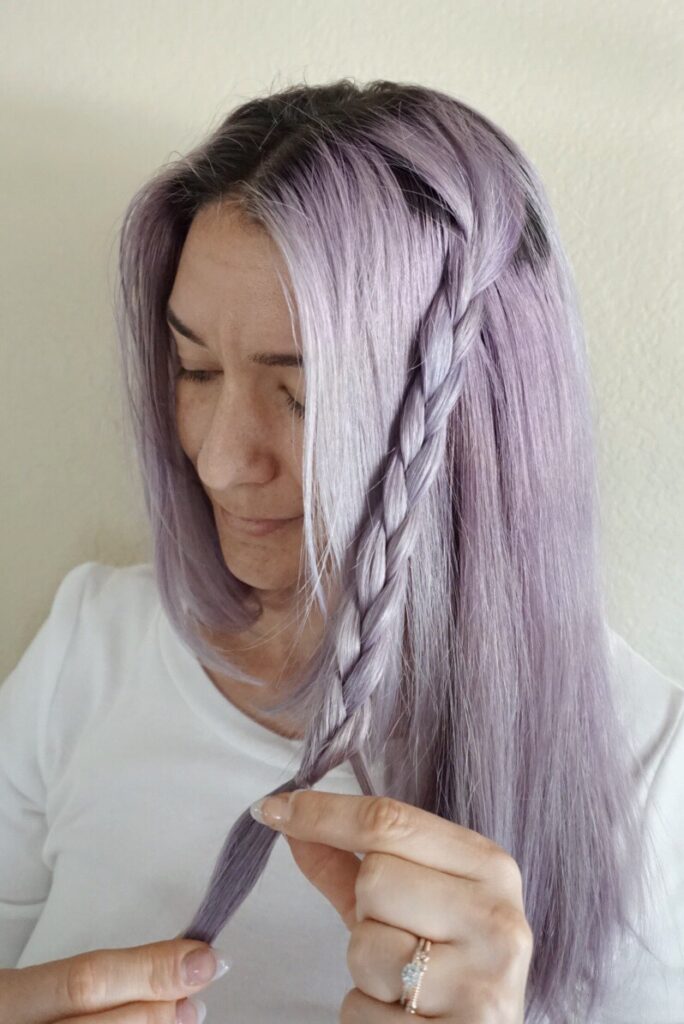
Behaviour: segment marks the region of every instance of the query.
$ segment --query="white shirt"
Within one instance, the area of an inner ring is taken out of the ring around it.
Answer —
[[[100,948],[128,947],[175,937],[188,925],[202,899],[219,850],[232,823],[249,804],[292,776],[299,765],[302,741],[283,738],[250,718],[221,694],[190,649],[176,635],[162,607],[150,562],[122,568],[87,561],[68,572],[59,586],[47,619],[0,689],[0,967],[23,967]],[[330,903],[301,874],[283,837],[278,837],[263,876],[215,941],[234,959],[230,972],[199,994],[208,1006],[207,1024],[335,1024],[346,992],[355,986],[345,961],[349,932]],[[639,784],[664,873],[664,890],[653,909],[652,937],[662,964],[643,954],[637,965],[626,942],[609,1011],[597,1024],[682,1024],[684,1020],[684,818],[681,799],[684,776],[684,686],[659,673],[611,630],[620,708],[626,717],[641,761]],[[314,788],[340,793],[362,793],[348,761],[324,777]]]

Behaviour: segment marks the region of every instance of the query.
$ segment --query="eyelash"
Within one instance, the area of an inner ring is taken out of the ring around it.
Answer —
[[[178,373],[178,377],[198,383],[203,383],[207,382],[215,371],[188,370],[180,366]],[[302,419],[305,413],[305,408],[299,403],[286,391],[286,400],[290,408]]]

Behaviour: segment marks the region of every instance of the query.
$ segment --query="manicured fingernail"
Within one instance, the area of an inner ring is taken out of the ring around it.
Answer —
[[[227,953],[213,945],[210,947],[216,959],[216,969],[215,973],[211,979],[212,982],[223,976],[232,966],[233,962],[232,958]]]
[[[182,963],[183,982],[190,986],[205,985],[216,980],[225,974],[230,967],[232,962],[230,957],[213,946],[209,948],[197,948],[185,956]]]
[[[262,798],[251,805],[250,812],[255,820],[262,824],[276,828],[289,820],[290,810],[289,801],[290,793]]]
[[[205,1003],[201,1000],[195,997],[191,997],[178,1002],[176,1008],[176,1024],[203,1024],[206,1017],[207,1011]]]

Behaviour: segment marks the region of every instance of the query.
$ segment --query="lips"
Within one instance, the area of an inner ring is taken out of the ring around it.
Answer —
[[[271,523],[284,521],[288,521],[290,517],[266,518],[261,518],[237,516],[227,512],[225,514],[234,519],[238,519],[245,522],[258,523]]]
[[[237,531],[255,536],[260,536],[271,533],[284,528],[288,525],[296,522],[303,517],[301,516],[277,519],[256,519],[233,516],[220,507],[220,516],[227,526]]]
[[[275,519],[256,519],[252,516],[240,515],[233,515],[231,511],[224,513],[232,519],[240,519],[244,522],[287,522],[293,516],[281,516]]]

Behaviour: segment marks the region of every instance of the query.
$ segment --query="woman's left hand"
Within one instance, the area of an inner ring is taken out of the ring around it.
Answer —
[[[479,833],[391,797],[344,795],[313,790],[299,790],[263,800],[263,823],[285,834],[299,869],[331,903],[351,932],[346,959],[356,987],[347,993],[341,1007],[339,1024],[395,1024],[407,1018],[400,1000],[402,993],[401,968],[413,958],[418,936],[432,940],[429,959],[418,993],[416,1016],[461,1024],[523,1024],[526,985],[533,948],[533,935],[524,912],[521,872],[515,860],[501,847]],[[289,816],[276,821],[268,814],[274,800],[289,809]]]

